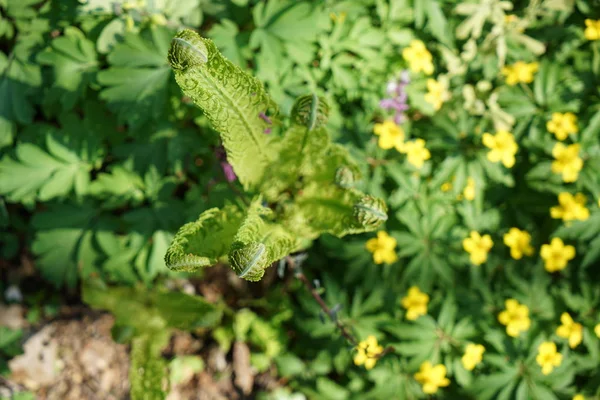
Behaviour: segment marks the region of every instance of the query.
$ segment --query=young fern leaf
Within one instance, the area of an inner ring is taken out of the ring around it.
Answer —
[[[229,259],[231,266],[239,276],[247,280],[254,281],[260,280],[264,274],[264,270],[273,263],[295,250],[297,246],[292,235],[279,225],[267,222],[263,217],[271,214],[271,210],[262,206],[260,196],[251,203],[246,216],[233,241],[229,255]]]
[[[314,239],[323,233],[327,233],[342,237],[346,235],[372,231],[376,229],[387,220],[387,207],[382,200],[362,193],[353,189],[344,189],[334,184],[326,185],[314,183],[304,188],[301,195],[297,197],[295,205],[286,216],[289,221],[288,225],[303,229],[297,233]],[[299,224],[300,221],[305,221],[304,225]]]
[[[185,224],[179,229],[165,255],[165,262],[168,268],[178,271],[194,271],[200,268],[211,266],[217,263],[219,259],[226,256],[233,239],[243,220],[243,214],[236,206],[230,205],[221,210],[214,208],[204,211],[196,221]]]
[[[331,144],[329,134],[324,126],[327,122],[329,107],[325,100],[314,95],[307,95],[299,98],[295,103],[292,110],[292,124],[286,132],[280,145],[278,158],[268,171],[260,190],[268,201],[276,201],[279,194],[298,185],[300,178],[311,174],[312,170]]]
[[[213,126],[220,134],[227,154],[227,158],[245,189],[249,191],[255,190],[262,179],[266,169],[271,163],[276,153],[273,146],[269,146],[270,136],[263,133],[269,125],[259,116],[267,111],[276,112],[276,105],[266,93],[260,81],[250,75],[223,57],[211,40],[203,38],[191,30],[183,30],[173,39],[168,54],[169,61],[175,73],[176,81],[182,89],[204,112]]]
[[[227,253],[230,265],[240,277],[252,281],[260,280],[266,268],[288,254],[306,247],[323,232],[338,236],[375,230],[387,219],[387,209],[383,201],[355,190],[354,185],[360,178],[359,169],[345,147],[332,143],[326,128],[329,107],[324,100],[313,94],[300,97],[293,106],[290,126],[281,140],[264,135],[267,124],[263,113],[276,108],[258,81],[222,57],[212,42],[188,30],[183,30],[173,39],[169,53],[169,60],[175,72],[176,79],[186,95],[202,108],[216,130],[220,132],[229,160],[245,189],[261,193],[246,210],[245,215],[236,207],[230,206],[223,210],[213,209],[204,212],[197,221],[184,225],[177,234],[166,255],[166,262],[170,269],[191,270],[214,264]],[[262,205],[263,196],[273,207],[269,208]]]

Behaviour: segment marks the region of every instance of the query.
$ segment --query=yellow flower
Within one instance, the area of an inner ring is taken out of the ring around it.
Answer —
[[[506,76],[506,83],[511,86],[513,86],[520,82],[527,83],[531,83],[533,80],[534,73],[538,71],[539,65],[537,62],[531,63],[527,63],[519,61],[510,66],[502,67],[502,74]]]
[[[442,363],[434,366],[428,361],[421,363],[419,372],[414,375],[416,381],[422,385],[422,389],[425,394],[433,394],[437,392],[439,387],[444,387],[449,386],[450,382],[448,378],[446,378],[446,368]]]
[[[590,214],[589,210],[585,206],[587,198],[582,193],[578,193],[574,196],[567,192],[561,192],[558,197],[559,205],[551,208],[550,213],[552,218],[558,219],[562,218],[563,221],[581,220],[583,221],[589,218]]]
[[[365,364],[364,365],[367,370],[372,369],[375,365],[377,361],[379,356],[383,351],[383,347],[378,344],[377,339],[373,335],[369,335],[366,340],[360,342],[356,348],[358,352],[354,358],[354,364],[358,366]]]
[[[451,182],[446,182],[441,185],[441,191],[443,192],[447,192],[451,190],[453,186]]]
[[[470,371],[474,369],[476,365],[478,365],[482,360],[482,356],[485,350],[484,346],[480,344],[473,344],[471,343],[466,346],[465,352],[461,359],[462,364],[465,369]]]
[[[561,143],[558,143],[553,147],[552,154],[555,159],[552,163],[551,168],[553,173],[560,173],[564,182],[574,182],[577,180],[579,171],[583,168],[583,161],[579,156],[580,144],[574,144],[567,146]]]
[[[518,337],[521,332],[527,331],[530,327],[529,308],[525,305],[519,304],[517,300],[513,299],[506,299],[505,304],[506,310],[503,311],[498,315],[498,319],[501,324],[505,325],[507,334],[512,337]]]
[[[542,367],[542,373],[546,375],[550,374],[554,368],[560,366],[562,359],[562,354],[557,352],[556,344],[552,342],[542,342],[538,348],[538,354],[536,358],[536,362]]]
[[[555,272],[564,269],[567,265],[568,261],[574,258],[576,254],[574,246],[568,245],[564,245],[562,239],[558,238],[553,238],[550,244],[544,244],[541,248],[540,254],[545,263],[545,269],[549,272]]]
[[[561,316],[560,320],[562,325],[557,328],[556,333],[559,337],[566,338],[569,340],[569,344],[570,348],[575,348],[582,342],[583,328],[582,324],[574,322],[572,318],[568,313],[564,312]]]
[[[585,399],[584,395],[580,394],[576,394],[572,399],[573,400],[585,400]]]
[[[493,247],[493,242],[490,235],[485,235],[481,236],[477,231],[470,231],[470,237],[464,239],[462,243],[464,250],[470,254],[470,261],[475,265],[480,265],[486,261],[489,250]]]
[[[342,12],[339,13],[339,15],[333,12],[332,12],[329,14],[330,18],[333,22],[337,22],[342,23],[345,21],[347,14],[347,13],[342,11]]]
[[[585,22],[586,28],[584,32],[584,35],[587,40],[599,40],[600,38],[600,20],[596,20],[586,19]]]
[[[467,183],[463,191],[463,195],[465,199],[470,201],[474,200],[475,196],[475,189],[476,191],[475,180],[470,177],[467,179]]]
[[[505,24],[508,24],[519,21],[519,19],[516,15],[512,14],[508,14],[504,16],[504,20]]]
[[[600,337],[600,323],[598,324],[594,327],[594,332],[599,339]]]
[[[369,252],[373,253],[373,259],[376,264],[388,263],[389,264],[394,263],[398,258],[395,250],[397,243],[396,239],[390,236],[384,231],[379,231],[376,238],[369,239],[366,243],[366,247]]]
[[[429,151],[425,146],[426,142],[422,139],[417,139],[412,141],[405,143],[403,152],[407,154],[408,162],[418,168],[422,168],[424,161],[430,159],[431,155]]]
[[[423,42],[419,40],[413,40],[407,48],[403,49],[402,54],[403,57],[409,64],[410,69],[414,72],[418,72],[423,71],[427,75],[431,75],[434,71],[434,67],[432,61],[432,57],[431,53],[427,50]]]
[[[524,253],[527,257],[532,255],[534,250],[530,243],[531,239],[531,235],[527,232],[513,227],[503,236],[504,244],[510,248],[511,257],[516,260],[522,259]]]
[[[168,21],[164,15],[159,13],[155,13],[150,16],[150,20],[152,24],[156,25],[163,26],[167,25]]]
[[[566,139],[569,134],[574,134],[578,132],[577,118],[575,114],[570,112],[564,113],[558,113],[556,112],[552,114],[552,119],[546,123],[547,130],[555,135],[556,139],[562,141]]]
[[[425,293],[421,292],[419,288],[415,286],[413,286],[408,290],[408,294],[401,301],[402,306],[407,309],[406,318],[409,320],[416,320],[419,316],[427,314],[427,305],[429,300],[429,296]]]
[[[398,125],[392,120],[387,120],[382,123],[378,123],[374,125],[374,133],[379,136],[378,144],[380,148],[385,149],[390,149],[394,147],[399,151],[403,150],[405,134],[403,128]]]
[[[501,130],[496,133],[496,135],[492,135],[489,133],[484,133],[482,138],[483,140],[483,144],[491,150],[487,154],[487,159],[491,162],[497,162],[501,161],[505,167],[510,168],[515,164],[515,155],[518,150],[518,146],[514,139],[514,136],[509,132]]]
[[[450,94],[446,85],[440,81],[436,81],[435,79],[427,79],[427,87],[428,93],[426,93],[424,97],[426,102],[430,103],[436,111],[440,109],[443,103],[450,99]]]

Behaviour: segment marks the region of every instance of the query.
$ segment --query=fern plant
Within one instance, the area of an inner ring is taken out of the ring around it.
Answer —
[[[191,30],[183,30],[172,40],[168,58],[179,86],[204,112],[214,128],[220,133],[227,157],[246,192],[253,197],[247,208],[229,204],[222,209],[215,208],[204,211],[197,220],[181,227],[167,251],[165,259],[167,266],[174,270],[191,271],[227,260],[238,276],[251,281],[260,281],[266,268],[276,261],[293,252],[307,248],[320,234],[327,233],[340,237],[349,234],[376,230],[387,218],[387,208],[382,200],[360,192],[353,186],[359,178],[359,169],[344,147],[331,141],[326,125],[329,107],[323,99],[314,95],[301,96],[295,103],[283,134],[279,136],[264,134],[270,127],[270,118],[278,114],[276,105],[259,81],[222,56],[211,40],[203,38]]]

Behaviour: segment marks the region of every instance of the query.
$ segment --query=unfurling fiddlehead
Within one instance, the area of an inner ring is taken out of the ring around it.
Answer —
[[[269,110],[276,111],[275,104],[266,93],[260,81],[245,72],[222,56],[212,41],[201,37],[191,30],[182,30],[172,41],[168,56],[169,61],[175,73],[176,81],[182,89],[205,113],[215,130],[219,131],[227,154],[227,158],[246,190],[254,189],[263,176],[265,170],[276,154],[269,144],[269,136],[263,133],[269,124],[259,116]]]
[[[173,39],[168,57],[178,83],[184,92],[204,111],[215,130],[219,131],[229,160],[246,191],[259,194],[245,210],[229,205],[222,210],[212,209],[205,211],[197,221],[184,225],[176,235],[165,257],[168,267],[177,270],[191,270],[211,265],[225,258],[240,277],[253,281],[260,280],[266,268],[292,252],[305,248],[321,234],[328,233],[338,236],[375,230],[387,219],[385,203],[354,188],[360,177],[359,169],[344,146],[332,143],[326,127],[330,107],[324,99],[313,94],[298,98],[292,109],[289,128],[281,135],[265,135],[265,129],[270,128],[272,120],[265,114],[273,115],[277,107],[266,93],[261,83],[224,58],[212,42],[189,30],[184,30]]]
[[[292,109],[291,116],[293,123],[307,127],[310,131],[325,126],[329,115],[329,106],[325,100],[313,94],[300,96],[296,101]]]

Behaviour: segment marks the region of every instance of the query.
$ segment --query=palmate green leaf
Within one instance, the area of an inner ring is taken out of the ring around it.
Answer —
[[[320,35],[319,40],[319,52],[321,56],[319,66],[322,71],[331,72],[331,82],[336,90],[341,94],[350,98],[362,97],[374,86],[385,85],[384,80],[390,71],[386,70],[386,62],[381,61],[383,55],[390,54],[392,46],[386,39],[384,32],[374,27],[371,22],[371,18],[364,16],[351,23],[347,22],[335,24],[330,35]]]
[[[128,250],[135,250],[133,260],[133,266],[138,275],[148,286],[157,275],[168,271],[164,256],[173,238],[172,232],[183,223],[182,214],[177,211],[183,208],[182,202],[176,199],[169,199],[174,189],[164,190],[160,197],[153,197],[148,194],[149,189],[148,180],[146,175],[146,189],[147,199],[151,199],[151,206],[133,209],[124,214],[122,219],[126,224],[127,229],[130,233],[127,236],[126,252],[130,254]]]
[[[250,48],[260,50],[257,56],[257,64],[263,66],[257,70],[260,78],[273,83],[278,81],[290,59],[299,63],[308,63],[312,59],[315,49],[312,44],[316,39],[321,29],[318,19],[323,14],[315,14],[313,5],[301,2],[284,1],[276,2],[258,3],[252,10],[253,20],[257,27],[250,36]],[[274,72],[269,77],[268,72]]]
[[[191,30],[183,30],[173,39],[169,53],[169,61],[175,72],[176,79],[185,94],[191,98],[204,112],[210,121],[214,129],[220,133],[227,155],[228,160],[246,190],[252,190],[258,185],[275,154],[274,148],[269,145],[269,136],[264,132],[268,125],[260,116],[261,112],[271,114],[276,111],[276,106],[266,93],[261,83],[222,56],[212,41],[201,37]]]
[[[5,118],[0,116],[0,150],[13,144],[16,128],[14,123],[10,121]]]
[[[50,206],[45,212],[38,213],[33,217],[32,226],[37,231],[31,248],[36,258],[36,266],[46,279],[58,287],[66,286],[71,289],[75,286],[79,275],[86,276],[98,272],[94,264],[100,255],[94,246],[94,238],[98,231],[107,230],[112,230],[116,228],[108,217],[101,218],[98,208],[89,202],[81,205],[65,204],[58,204]]]
[[[478,378],[473,384],[471,388],[473,392],[477,397],[479,399],[487,400],[492,398],[507,385],[517,377],[516,371],[510,370],[504,372],[500,372]]]
[[[153,129],[151,134],[144,128],[140,129],[139,138],[136,134],[135,141],[120,144],[113,147],[113,151],[116,157],[123,160],[127,164],[131,163],[132,169],[141,175],[154,168],[162,175],[171,174],[175,175],[183,173],[198,156],[205,160],[215,157],[207,142],[214,142],[213,135],[198,135],[198,130],[193,128],[182,128],[168,123],[166,124],[150,124],[147,129]]]
[[[131,201],[134,204],[140,204],[144,198],[144,183],[141,177],[135,173],[121,166],[116,165],[107,172],[99,173],[94,181],[90,184],[89,191],[90,195],[105,200],[104,206],[112,208],[120,207]]]
[[[118,114],[120,121],[126,122],[133,128],[139,128],[144,122],[160,120],[165,115],[171,77],[172,73],[167,62],[167,51],[173,32],[164,27],[153,25],[138,34],[129,34],[125,36],[124,42],[114,47],[107,58],[111,67],[98,73],[98,81],[106,88],[101,92],[100,97],[107,101],[109,108]]]
[[[600,111],[597,111],[590,119],[581,132],[581,144],[583,148],[587,148],[597,142],[600,135]]]
[[[52,86],[45,100],[51,102],[57,99],[62,103],[64,110],[70,110],[80,98],[85,96],[86,90],[90,82],[95,78],[95,74],[98,68],[98,63],[94,47],[94,43],[86,39],[83,33],[75,27],[67,27],[63,36],[54,39],[46,50],[38,54],[37,60],[40,64],[52,66],[54,78]]]
[[[30,44],[25,42],[19,42],[15,46],[10,55],[6,55],[0,51],[0,98],[6,99],[0,103],[0,116],[8,120],[26,124],[31,122],[33,118],[34,112],[32,97],[37,93],[42,82],[40,67],[30,62],[29,60],[31,53]]]
[[[131,351],[131,363],[129,371],[130,395],[132,400],[165,400],[166,394],[163,390],[163,385],[166,375],[166,362],[161,356],[161,349],[168,343],[169,335],[167,332],[157,332],[140,336],[133,339]]]
[[[236,24],[232,21],[228,19],[222,19],[219,23],[214,25],[209,32],[209,37],[213,39],[215,43],[221,50],[224,56],[235,64],[241,66],[243,66],[245,59],[243,52],[246,43],[243,40]]]
[[[227,255],[235,234],[242,224],[243,214],[236,206],[230,205],[221,210],[214,208],[207,210],[201,214],[197,220],[183,225],[176,234],[165,255],[165,260],[167,267],[173,270],[195,271],[199,268],[211,266]]]
[[[38,199],[43,201],[59,197],[65,197],[73,191],[78,195],[82,195],[86,192],[89,182],[89,176],[92,166],[81,159],[79,154],[75,153],[73,149],[58,141],[53,133],[49,133],[46,137],[46,146],[48,151],[30,143],[22,143],[16,146],[16,160],[6,155],[0,162],[0,193],[6,196],[9,201],[17,202]]]

